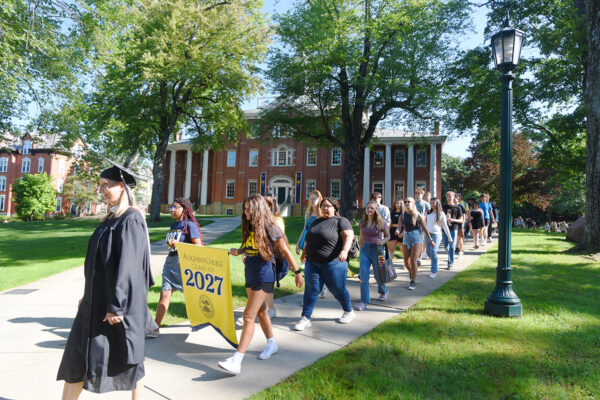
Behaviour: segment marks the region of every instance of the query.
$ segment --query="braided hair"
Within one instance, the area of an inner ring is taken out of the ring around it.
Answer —
[[[188,221],[192,221],[198,228],[201,243],[203,244],[202,236],[201,234],[200,227],[194,215],[193,207],[191,203],[188,199],[181,197],[177,197],[173,202],[181,205],[183,209],[184,232],[187,236],[189,234],[189,230],[187,225]]]

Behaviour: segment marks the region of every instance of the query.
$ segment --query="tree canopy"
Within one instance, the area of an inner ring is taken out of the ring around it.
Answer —
[[[15,194],[14,201],[17,203],[15,209],[18,216],[23,220],[27,221],[43,219],[44,214],[55,211],[56,201],[56,191],[52,185],[51,181],[51,177],[47,176],[45,172],[41,174],[26,174],[20,179],[15,181],[13,185],[13,190]]]

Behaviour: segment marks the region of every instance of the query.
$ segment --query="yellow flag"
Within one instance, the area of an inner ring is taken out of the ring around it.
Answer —
[[[234,348],[238,347],[234,318],[229,263],[229,256],[227,250],[176,242],[177,251],[179,256],[187,315],[194,332],[206,326],[210,325],[226,339]]]

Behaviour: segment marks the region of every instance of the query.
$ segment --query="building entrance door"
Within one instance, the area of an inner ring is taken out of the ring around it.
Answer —
[[[280,205],[286,200],[287,196],[287,188],[285,187],[281,187],[281,186],[276,188],[277,190],[277,200]]]

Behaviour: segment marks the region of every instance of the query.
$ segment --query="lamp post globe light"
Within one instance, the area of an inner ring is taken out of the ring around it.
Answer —
[[[512,284],[511,252],[512,210],[512,147],[513,143],[512,120],[512,82],[515,76],[510,72],[518,65],[524,33],[525,32],[509,27],[508,13],[502,29],[491,37],[491,43],[495,67],[502,73],[500,77],[502,84],[501,109],[501,146],[500,207],[498,261],[496,272],[496,286],[485,302],[484,311],[490,315],[509,317],[520,317],[522,313],[522,305],[519,298],[513,291]]]

